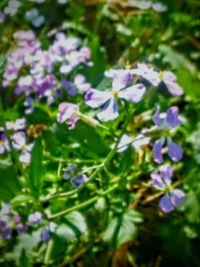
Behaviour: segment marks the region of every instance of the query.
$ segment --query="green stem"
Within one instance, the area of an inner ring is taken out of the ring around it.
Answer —
[[[49,240],[48,244],[47,245],[46,252],[44,258],[44,263],[45,265],[49,265],[50,264],[50,260],[53,247],[53,243],[54,241],[53,240]]]
[[[48,216],[48,219],[52,220],[67,214],[73,211],[78,210],[79,210],[88,206],[96,202],[98,199],[99,195],[100,195],[104,196],[102,195],[106,195],[111,192],[115,190],[118,186],[118,184],[113,185],[112,187],[105,191],[98,193],[100,194],[96,196],[95,196],[84,202],[72,207],[57,213],[52,215]]]
[[[56,194],[52,196],[41,199],[41,202],[47,202],[53,199],[67,197],[75,194],[78,193],[84,189],[87,185],[89,183],[94,180],[99,173],[103,170],[105,166],[109,164],[109,163],[112,159],[117,151],[119,143],[129,122],[129,121],[131,114],[131,112],[129,117],[128,115],[128,118],[123,128],[122,133],[118,138],[115,144],[113,149],[109,152],[107,156],[103,162],[93,173],[90,177],[87,182],[86,182],[80,187],[79,188],[68,192]]]

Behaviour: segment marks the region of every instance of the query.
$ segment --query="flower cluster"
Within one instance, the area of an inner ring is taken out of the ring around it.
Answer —
[[[2,205],[2,207],[0,211],[0,234],[3,240],[10,240],[14,231],[20,234],[27,232],[30,227],[35,227],[40,226],[41,228],[41,225],[44,221],[42,214],[38,211],[31,213],[28,217],[27,222],[22,222],[24,221],[22,217],[19,213],[12,211],[12,206],[7,203]],[[40,231],[40,237],[41,241],[46,242],[51,238],[52,233],[54,233],[56,228],[56,224],[52,222],[48,222],[47,226],[43,226]]]
[[[157,189],[160,190],[165,193],[163,197],[161,198],[159,202],[159,206],[163,212],[168,213],[172,212],[172,211],[182,203],[185,197],[185,196],[184,192],[178,189],[174,189],[172,184],[172,180],[173,172],[172,167],[169,165],[161,165],[159,171],[155,171],[151,173],[152,186]]]
[[[38,28],[43,25],[45,21],[45,17],[42,15],[40,15],[38,9],[34,8],[29,10],[28,10],[25,15],[26,18],[28,22],[30,22],[34,27]]]
[[[11,53],[8,58],[6,68],[3,76],[4,80],[3,83],[4,87],[8,87],[13,81],[17,81],[16,94],[24,93],[26,97],[25,103],[26,109],[25,113],[31,113],[33,110],[33,106],[34,100],[39,100],[46,97],[48,105],[53,104],[57,98],[58,98],[62,95],[62,91],[60,87],[71,90],[72,82],[68,82],[67,80],[62,80],[60,85],[60,78],[57,79],[56,70],[59,69],[58,76],[62,75],[66,76],[73,71],[80,65],[84,64],[89,66],[91,65],[90,58],[90,49],[87,47],[80,47],[80,40],[74,37],[68,37],[63,33],[57,33],[53,44],[46,50],[42,50],[40,43],[36,38],[32,31],[19,31],[14,34],[14,39],[16,40],[17,46]],[[76,76],[74,82],[74,87],[83,91],[90,87],[83,76]],[[20,72],[25,66],[28,71],[27,75],[20,76]]]
[[[183,94],[183,89],[176,83],[177,79],[175,75],[170,71],[160,71],[158,72],[151,67],[148,66],[144,63],[139,63],[135,69],[131,70],[131,72],[133,75],[137,75],[142,79],[149,82],[149,83],[155,87],[158,87],[162,85],[163,84],[166,90],[171,94],[177,96],[179,96]]]
[[[12,233],[15,229],[18,234],[20,234],[26,232],[28,229],[27,225],[22,222],[22,218],[18,213],[14,213],[14,215],[11,210],[11,205],[9,204],[3,204],[1,209],[0,212],[0,230],[2,239],[11,239],[12,235]]]
[[[84,184],[84,183],[88,181],[88,177],[84,174],[83,173],[79,174],[76,174],[77,166],[73,164],[70,164],[66,169],[64,174],[63,176],[64,180],[70,180],[72,185],[77,188]]]
[[[174,143],[170,137],[169,138],[170,129],[171,129],[175,128],[181,124],[181,122],[179,118],[179,112],[177,107],[173,106],[168,109],[166,113],[160,113],[160,108],[158,108],[153,116],[153,121],[155,125],[165,133],[168,135],[166,137],[162,137],[158,140],[155,143],[153,147],[154,157],[155,162],[159,163],[163,163],[162,148],[165,143],[167,140],[168,154],[172,161],[176,162],[180,160],[182,158],[183,154],[183,149],[178,144]]]
[[[96,115],[100,121],[106,121],[113,120],[119,116],[117,100],[122,99],[134,103],[141,101],[146,90],[145,86],[141,83],[136,84],[131,86],[132,80],[132,76],[130,72],[125,70],[120,70],[116,71],[112,70],[105,72],[105,76],[112,78],[112,86],[111,91],[101,91],[94,89],[89,90],[86,92],[85,99],[86,104],[91,107],[94,108],[102,107],[102,110]]]
[[[23,163],[25,164],[29,164],[31,159],[31,152],[33,147],[33,143],[27,144],[27,137],[25,132],[26,122],[25,118],[20,118],[14,121],[7,121],[5,126],[6,128],[7,133],[8,132],[11,139],[12,148],[20,152],[19,160]],[[10,145],[5,133],[5,129],[1,127],[0,138],[0,154],[10,151]]]

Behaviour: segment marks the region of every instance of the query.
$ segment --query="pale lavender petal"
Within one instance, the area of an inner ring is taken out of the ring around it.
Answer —
[[[179,118],[179,111],[177,107],[173,106],[174,107],[170,107],[167,111],[166,121],[169,127],[173,127],[172,128],[177,126],[181,124],[181,122]]]
[[[170,139],[168,139],[168,153],[169,157],[173,160],[172,161],[176,162],[182,159],[183,155],[183,150],[181,146],[175,143]]]
[[[118,117],[119,113],[118,112],[118,108],[117,103],[115,99],[111,99],[108,103],[106,103],[102,110],[103,111],[100,111],[97,115],[98,119],[101,121],[106,121],[113,120]]]
[[[159,75],[153,68],[149,67],[144,63],[139,63],[137,66],[137,68],[131,71],[131,73],[142,77],[144,79],[151,83],[154,86],[158,86],[161,80],[160,79]]]
[[[12,207],[11,204],[7,203],[6,203],[2,205],[1,214],[2,215],[9,215],[11,211]]]
[[[142,98],[146,90],[145,86],[144,85],[140,83],[141,84],[137,84],[120,91],[119,92],[119,97],[127,100],[128,101],[136,103],[140,101],[141,101]]]
[[[181,205],[185,198],[185,194],[182,190],[176,189],[172,190],[170,193],[170,197],[171,201],[174,206],[175,207],[179,207],[177,206]]]
[[[174,207],[171,201],[170,195],[168,193],[166,194],[161,198],[159,202],[159,206],[163,212],[168,213],[169,213],[174,210]]]
[[[36,225],[41,223],[43,219],[43,218],[42,214],[38,211],[35,211],[37,212],[31,214],[28,216],[28,220],[29,224]]]
[[[151,138],[149,137],[144,137],[144,135],[142,134],[140,134],[136,136],[135,141],[134,140],[132,144],[133,146],[136,150],[141,148],[141,147],[149,144],[151,140]]]
[[[25,164],[29,164],[31,160],[31,156],[30,152],[29,152],[25,150],[23,151],[22,152],[19,158],[20,162],[24,163]]]
[[[126,87],[127,86],[132,82],[132,76],[129,72],[125,71],[122,71],[120,72],[116,75],[114,75],[112,83],[112,88],[115,90],[119,90]]]
[[[171,180],[173,174],[173,170],[171,166],[167,164],[160,166],[160,171],[161,175],[164,180],[169,180],[169,179]]]
[[[117,148],[117,152],[120,153],[124,152],[128,148],[129,144],[131,144],[133,140],[132,138],[125,134],[126,135],[121,136],[123,137],[121,138]]]
[[[169,81],[164,81],[166,86],[168,90],[172,95],[179,96],[183,94],[183,90],[177,83]]]
[[[89,106],[93,108],[96,108],[101,106],[106,102],[112,97],[112,93],[110,92],[101,91],[93,89],[92,89],[88,91],[87,91],[85,95],[85,103]]]
[[[164,141],[162,137],[161,139],[158,140],[154,143],[153,148],[153,154],[154,160],[155,162],[160,164],[161,163],[163,162],[162,149]]]
[[[60,123],[62,123],[66,121],[70,126],[71,123],[72,129],[75,125],[75,124],[79,119],[79,114],[78,116],[79,110],[79,109],[78,105],[66,102],[64,102],[60,104],[58,110],[59,108],[59,111],[57,117],[57,121]]]
[[[24,145],[25,147],[26,141],[26,136],[24,132],[16,132],[13,136],[12,138],[13,142],[13,147],[17,150],[21,149]]]
[[[159,171],[155,171],[151,173],[151,176],[152,186],[158,189],[163,189],[167,186],[166,185],[163,180],[160,174],[160,173],[157,172]]]
[[[165,81],[176,82],[177,79],[175,74],[174,74],[170,71],[164,71],[163,74],[163,81]]]

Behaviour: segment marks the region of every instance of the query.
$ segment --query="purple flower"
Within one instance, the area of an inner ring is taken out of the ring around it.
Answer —
[[[43,228],[40,233],[40,239],[44,242],[48,242],[49,241],[51,237],[51,233],[49,229],[45,228]]]
[[[167,140],[168,154],[172,161],[176,162],[182,159],[183,155],[183,151],[182,147],[172,141],[170,137],[164,138],[166,137],[162,137],[154,143],[153,148],[153,153],[155,162],[159,163],[159,164],[163,162],[162,149],[164,145],[166,140]],[[175,128],[181,124],[181,122],[179,118],[179,113],[178,108],[173,106],[168,109],[166,113],[160,113],[160,108],[158,108],[153,116],[153,121],[156,126],[165,131],[166,131],[167,129],[168,133],[171,128]]]
[[[70,164],[66,169],[64,175],[63,176],[64,180],[70,180],[68,179],[72,178],[74,172],[77,168],[78,167],[74,164]]]
[[[18,224],[19,223],[21,223],[22,219],[20,215],[18,214],[14,214],[13,217],[13,221]]]
[[[11,211],[11,205],[8,203],[6,203],[2,205],[2,208],[0,212],[1,215],[9,215]]]
[[[91,84],[87,82],[86,83],[86,79],[85,76],[81,74],[77,74],[74,79],[74,83],[79,91],[82,92],[86,92],[91,89]]]
[[[1,231],[1,235],[2,239],[7,240],[11,239],[11,237],[12,231],[10,227],[5,227],[7,228],[3,228]]]
[[[3,154],[10,150],[9,142],[5,134],[1,132],[0,133],[0,154]]]
[[[33,146],[33,144],[26,144],[26,137],[25,133],[20,131],[15,133],[12,138],[13,142],[13,146],[16,150],[20,150],[21,151],[21,155],[20,155],[19,159],[22,163],[29,164],[31,159],[31,153]]]
[[[16,131],[25,129],[26,122],[25,118],[21,118],[19,119],[15,120],[17,121],[8,121],[6,122],[6,126],[7,130],[12,130]]]
[[[28,10],[25,15],[27,20],[31,22],[33,26],[35,26],[37,28],[41,26],[44,22],[45,21],[45,17],[40,15],[39,14],[38,10],[35,8]]]
[[[166,192],[166,194],[161,198],[159,202],[159,206],[163,212],[168,213],[172,211],[182,203],[185,197],[185,196],[184,192],[178,189],[173,189],[171,185],[172,181],[171,180],[173,173],[172,169],[170,165],[161,165],[159,171],[155,171],[151,173],[151,176],[152,186],[157,189]]]
[[[81,63],[84,63],[88,61],[89,59],[90,61],[91,54],[91,50],[87,47],[82,47],[80,50],[80,52],[79,59]]]
[[[75,187],[79,187],[84,184],[84,183],[88,181],[88,177],[84,174],[80,174],[78,175],[71,180],[72,185]]]
[[[112,77],[112,92],[104,91],[99,91],[94,89],[88,90],[85,96],[85,101],[87,105],[93,108],[97,108],[102,106],[102,110],[96,115],[100,121],[106,121],[113,120],[118,117],[119,113],[118,114],[118,109],[117,100],[118,98],[127,100],[127,101],[136,103],[140,101],[145,93],[146,89],[144,85],[140,83],[129,87],[127,87],[132,81],[132,75],[126,71],[122,71],[112,70],[106,73],[106,75]]]
[[[5,15],[0,9],[0,23],[3,23],[5,19]]]
[[[69,129],[74,129],[76,125],[76,123],[79,119],[79,107],[75,104],[70,103],[66,102],[64,102],[60,104],[58,110],[59,108],[59,112],[57,117],[57,121],[60,123],[66,122],[69,126]]]
[[[61,82],[61,86],[67,89],[67,93],[71,96],[76,96],[77,94],[77,89],[74,83],[70,81],[66,80],[62,80]]]
[[[159,206],[163,212],[168,213],[172,212],[174,209],[180,205],[181,205],[185,198],[185,195],[183,191],[176,189],[175,189],[168,193],[167,193],[160,199]]]
[[[169,93],[173,94],[171,95],[179,96],[183,94],[183,89],[178,85],[176,81],[177,79],[175,75],[172,72],[168,71],[164,71],[159,73],[154,70],[153,68],[149,67],[145,64],[143,63],[139,63],[141,64],[138,64],[136,69],[132,70],[131,73],[142,77],[144,79],[151,83],[152,85],[157,87],[161,82],[165,85]]]
[[[16,93],[19,94],[23,92],[26,92],[27,91],[32,87],[33,83],[33,78],[29,75],[25,76],[21,76],[18,81],[18,86],[16,90]]]
[[[16,226],[16,230],[18,234],[21,234],[27,232],[28,228],[27,225],[23,224],[19,223],[21,224],[17,224]]]
[[[118,153],[124,152],[128,147],[130,144],[137,150],[144,146],[149,144],[151,139],[150,137],[145,137],[144,135],[145,131],[141,131],[143,132],[134,138],[131,137],[125,134],[126,135],[123,135],[118,145],[117,152],[118,150]]]
[[[26,109],[25,110],[25,114],[29,114],[33,113],[34,109],[33,102],[33,98],[29,96],[27,96],[24,102],[24,105]]]
[[[6,218],[2,218],[4,219],[0,219],[0,228],[5,228],[7,226],[7,222]]]
[[[7,5],[4,9],[4,13],[8,15],[12,16],[16,14],[21,4],[19,1],[15,0],[10,0],[8,3],[8,7]]]
[[[41,213],[37,211],[34,213],[29,215],[28,220],[29,224],[33,225],[37,225],[41,223],[43,219],[43,217]]]

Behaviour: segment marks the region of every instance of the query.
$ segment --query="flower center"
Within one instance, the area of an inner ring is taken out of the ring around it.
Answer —
[[[118,90],[113,90],[112,93],[114,98],[117,98],[118,96]]]
[[[164,72],[162,71],[160,71],[159,74],[159,78],[162,80],[164,76]]]

